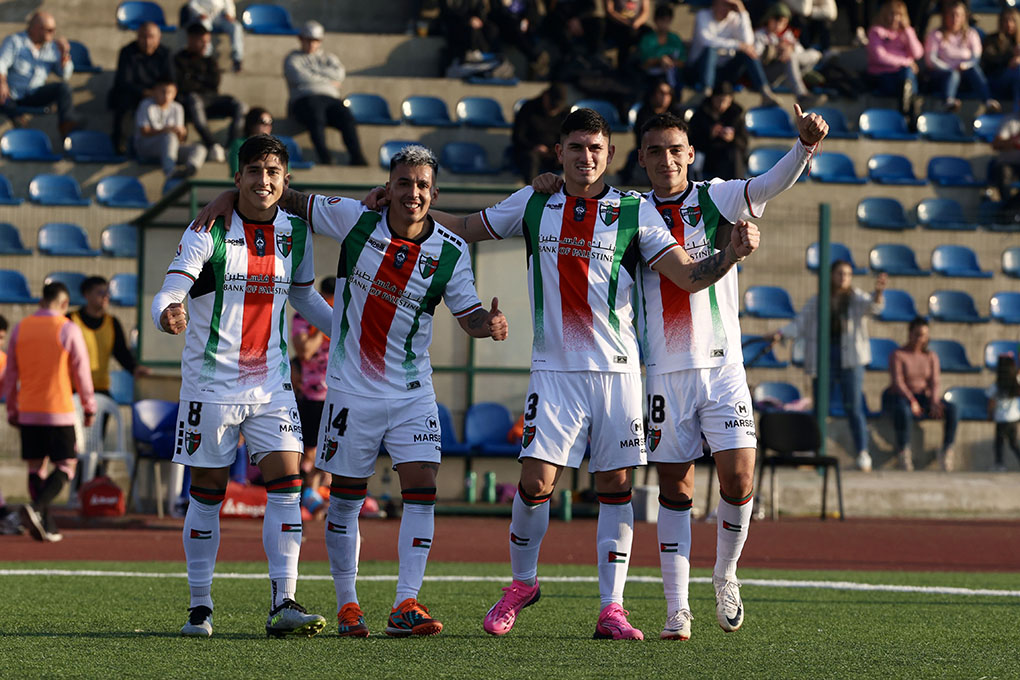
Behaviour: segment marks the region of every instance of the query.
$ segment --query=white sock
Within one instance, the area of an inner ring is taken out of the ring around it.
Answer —
[[[272,597],[271,608],[274,609],[286,599],[294,600],[302,535],[302,523],[300,507],[300,495],[301,481],[299,475],[291,475],[267,482],[267,504],[263,524],[263,543],[268,563]]]
[[[434,516],[436,489],[432,488],[407,489],[402,492],[403,502],[403,511],[398,540],[398,580],[393,608],[408,598],[417,599],[421,587],[434,534]]]
[[[512,506],[512,517],[510,527],[510,555],[513,579],[533,586],[536,581],[540,546],[549,525],[549,499],[551,494],[540,497],[530,497],[526,501],[519,486],[518,491],[514,498]]]
[[[746,540],[753,509],[753,494],[741,499],[728,499],[721,496],[717,508],[717,553],[713,576],[717,579],[736,580],[737,563]]]
[[[691,500],[680,502],[666,500],[660,494],[657,527],[661,573],[668,614],[680,609],[690,609],[689,600],[690,553],[691,543]]]
[[[341,497],[331,492],[326,519],[325,541],[337,599],[337,610],[349,602],[357,603],[356,580],[358,569],[359,516],[364,500],[364,494],[354,499]]]
[[[598,495],[600,503],[597,530],[597,538],[599,587],[602,609],[613,603],[622,605],[624,588],[626,581],[633,539],[633,507],[631,502],[631,491]]]
[[[225,493],[225,489],[204,489],[192,486],[190,490],[190,501],[186,514],[183,529],[183,543],[186,559],[190,597],[190,608],[201,606],[212,608],[211,587],[220,539],[220,528],[219,513]]]

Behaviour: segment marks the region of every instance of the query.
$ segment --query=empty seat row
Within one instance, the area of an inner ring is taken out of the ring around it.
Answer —
[[[52,206],[87,206],[91,204],[91,200],[83,196],[80,185],[72,176],[45,173],[36,176],[29,182],[28,197],[31,202],[41,205]],[[147,208],[150,204],[145,194],[144,187],[136,177],[115,175],[102,178],[96,186],[96,201],[102,205],[115,208]],[[10,182],[0,174],[0,205],[20,205],[23,201],[18,197],[14,197]]]
[[[878,197],[873,196],[862,199],[858,204],[856,210],[857,224],[863,228],[897,231],[910,230],[919,225],[926,229],[949,231],[974,231],[980,226],[991,231],[1001,232],[1020,231],[1020,223],[1004,219],[996,210],[1001,204],[984,203],[976,223],[966,219],[959,203],[952,199],[940,198],[924,199],[914,208],[916,222],[909,219],[903,205],[896,198],[884,196]]]
[[[100,250],[95,250],[89,245],[87,234],[81,226],[71,223],[47,223],[40,227],[37,238],[37,246],[41,254],[57,256],[95,256],[100,254],[111,257],[120,257],[133,258],[138,256],[138,241],[137,228],[130,224],[114,224],[105,228],[100,237]],[[10,223],[0,222],[0,255],[29,255],[33,252],[23,244],[19,230]]]
[[[860,134],[873,139],[910,141],[920,138],[930,141],[955,142],[990,142],[995,136],[1003,118],[1003,114],[985,114],[974,119],[971,133],[966,132],[959,117],[952,113],[940,112],[925,112],[918,117],[916,134],[907,129],[903,115],[892,109],[872,108],[863,112],[858,119]],[[744,118],[750,134],[760,137],[794,138],[799,136],[787,110],[777,107],[762,107],[748,110]],[[824,118],[830,128],[828,138],[833,139],[858,139],[858,133],[849,129],[845,116],[839,109],[828,107],[817,107],[810,110]]]
[[[38,302],[39,298],[32,295],[26,279],[21,272],[13,270],[0,270],[0,303],[15,304],[29,304]],[[118,306],[133,307],[137,305],[138,296],[137,292],[138,282],[137,275],[133,273],[120,273],[110,277],[109,286],[111,302]],[[88,275],[80,272],[59,271],[51,273],[44,278],[44,285],[58,280],[67,286],[72,307],[84,305],[84,299],[80,292],[80,286]]]
[[[295,28],[288,10],[283,6],[268,4],[249,4],[240,16],[241,23],[246,31],[254,34],[275,35],[298,35],[299,31]],[[115,16],[118,27],[124,30],[135,30],[146,21],[156,23],[163,32],[175,32],[178,28],[167,24],[165,14],[159,4],[144,0],[131,0],[120,3]]]
[[[459,174],[468,174],[483,175],[499,173],[503,168],[502,164],[498,166],[490,165],[487,153],[482,145],[472,142],[447,142],[441,149],[439,155],[440,166],[447,171]],[[379,162],[381,167],[388,170],[391,159],[398,152],[407,145],[421,143],[409,140],[392,140],[383,143],[380,147],[379,154]]]
[[[917,178],[910,162],[905,156],[894,154],[875,154],[869,159],[867,177],[859,177],[849,156],[840,152],[819,152],[813,156],[811,164],[797,181],[805,181],[808,177],[821,183],[864,184],[871,181],[879,184],[921,186],[930,182],[939,186],[973,187],[984,186],[984,182],[975,179],[970,163],[965,159],[952,156],[940,156],[931,158],[927,164],[927,178]],[[771,169],[790,149],[771,147],[754,148],[749,157],[748,164],[750,176],[757,176]]]

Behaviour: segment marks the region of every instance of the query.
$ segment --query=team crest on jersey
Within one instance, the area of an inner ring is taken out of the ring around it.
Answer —
[[[255,238],[254,242],[257,256],[265,256],[266,244],[264,233],[262,229],[256,229],[254,233]]]
[[[661,428],[649,429],[646,440],[649,450],[654,451],[661,441]]]
[[[292,251],[293,243],[293,234],[283,234],[281,233],[276,235],[276,244],[279,251],[284,258],[288,257]]]
[[[409,250],[408,246],[405,244],[398,249],[394,256],[394,267],[399,270],[403,267],[407,259]]]
[[[666,209],[660,214],[664,222],[669,229],[672,229],[674,225],[673,214],[673,209]]]
[[[701,219],[702,212],[700,206],[689,206],[681,210],[681,214],[684,221],[688,224],[693,227],[697,225]]]
[[[201,444],[202,437],[201,433],[189,431],[185,433],[185,445],[186,451],[189,456],[194,454]]]
[[[610,226],[619,218],[620,212],[620,206],[606,203],[602,203],[599,207],[599,215],[605,225]]]
[[[418,262],[418,267],[422,277],[427,279],[434,274],[438,267],[439,259],[431,257],[425,253],[421,253]]]
[[[536,427],[533,425],[524,427],[523,432],[522,444],[523,448],[527,448],[534,439],[536,434]]]
[[[330,460],[335,456],[338,448],[338,441],[330,438],[326,438],[322,450],[322,456],[323,460],[328,462]]]

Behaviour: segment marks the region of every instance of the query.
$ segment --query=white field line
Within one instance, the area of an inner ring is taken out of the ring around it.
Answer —
[[[745,579],[740,582],[744,585],[774,588],[807,588],[863,592],[890,592],[941,595],[1010,597],[1020,598],[1020,590],[977,589],[941,586],[921,586],[872,584],[840,581],[766,579]],[[40,569],[0,569],[0,576],[39,576],[114,577],[166,579],[186,579],[186,572],[144,572],[88,570]],[[424,577],[426,581],[439,582],[487,582],[502,583],[507,581],[508,576],[479,576],[440,575]],[[550,576],[541,578],[543,583],[598,583],[597,577],[560,577]],[[266,574],[244,573],[215,573],[216,579],[261,580],[266,578]],[[365,582],[392,582],[397,580],[397,575],[360,575],[357,580]],[[628,582],[657,584],[662,582],[659,577],[645,576],[628,576]],[[302,575],[300,579],[306,581],[332,581],[331,575]],[[690,582],[694,584],[711,584],[711,577],[691,577]]]

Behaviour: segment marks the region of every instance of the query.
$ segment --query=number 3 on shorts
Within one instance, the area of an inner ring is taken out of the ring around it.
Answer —
[[[537,393],[532,393],[527,397],[526,406],[526,410],[524,414],[524,419],[527,421],[531,421],[536,417],[539,398]]]
[[[347,426],[347,420],[349,408],[345,407],[338,412],[334,418],[333,412],[333,405],[330,403],[328,413],[327,415],[330,428],[331,427],[335,430],[340,437],[344,436]]]

